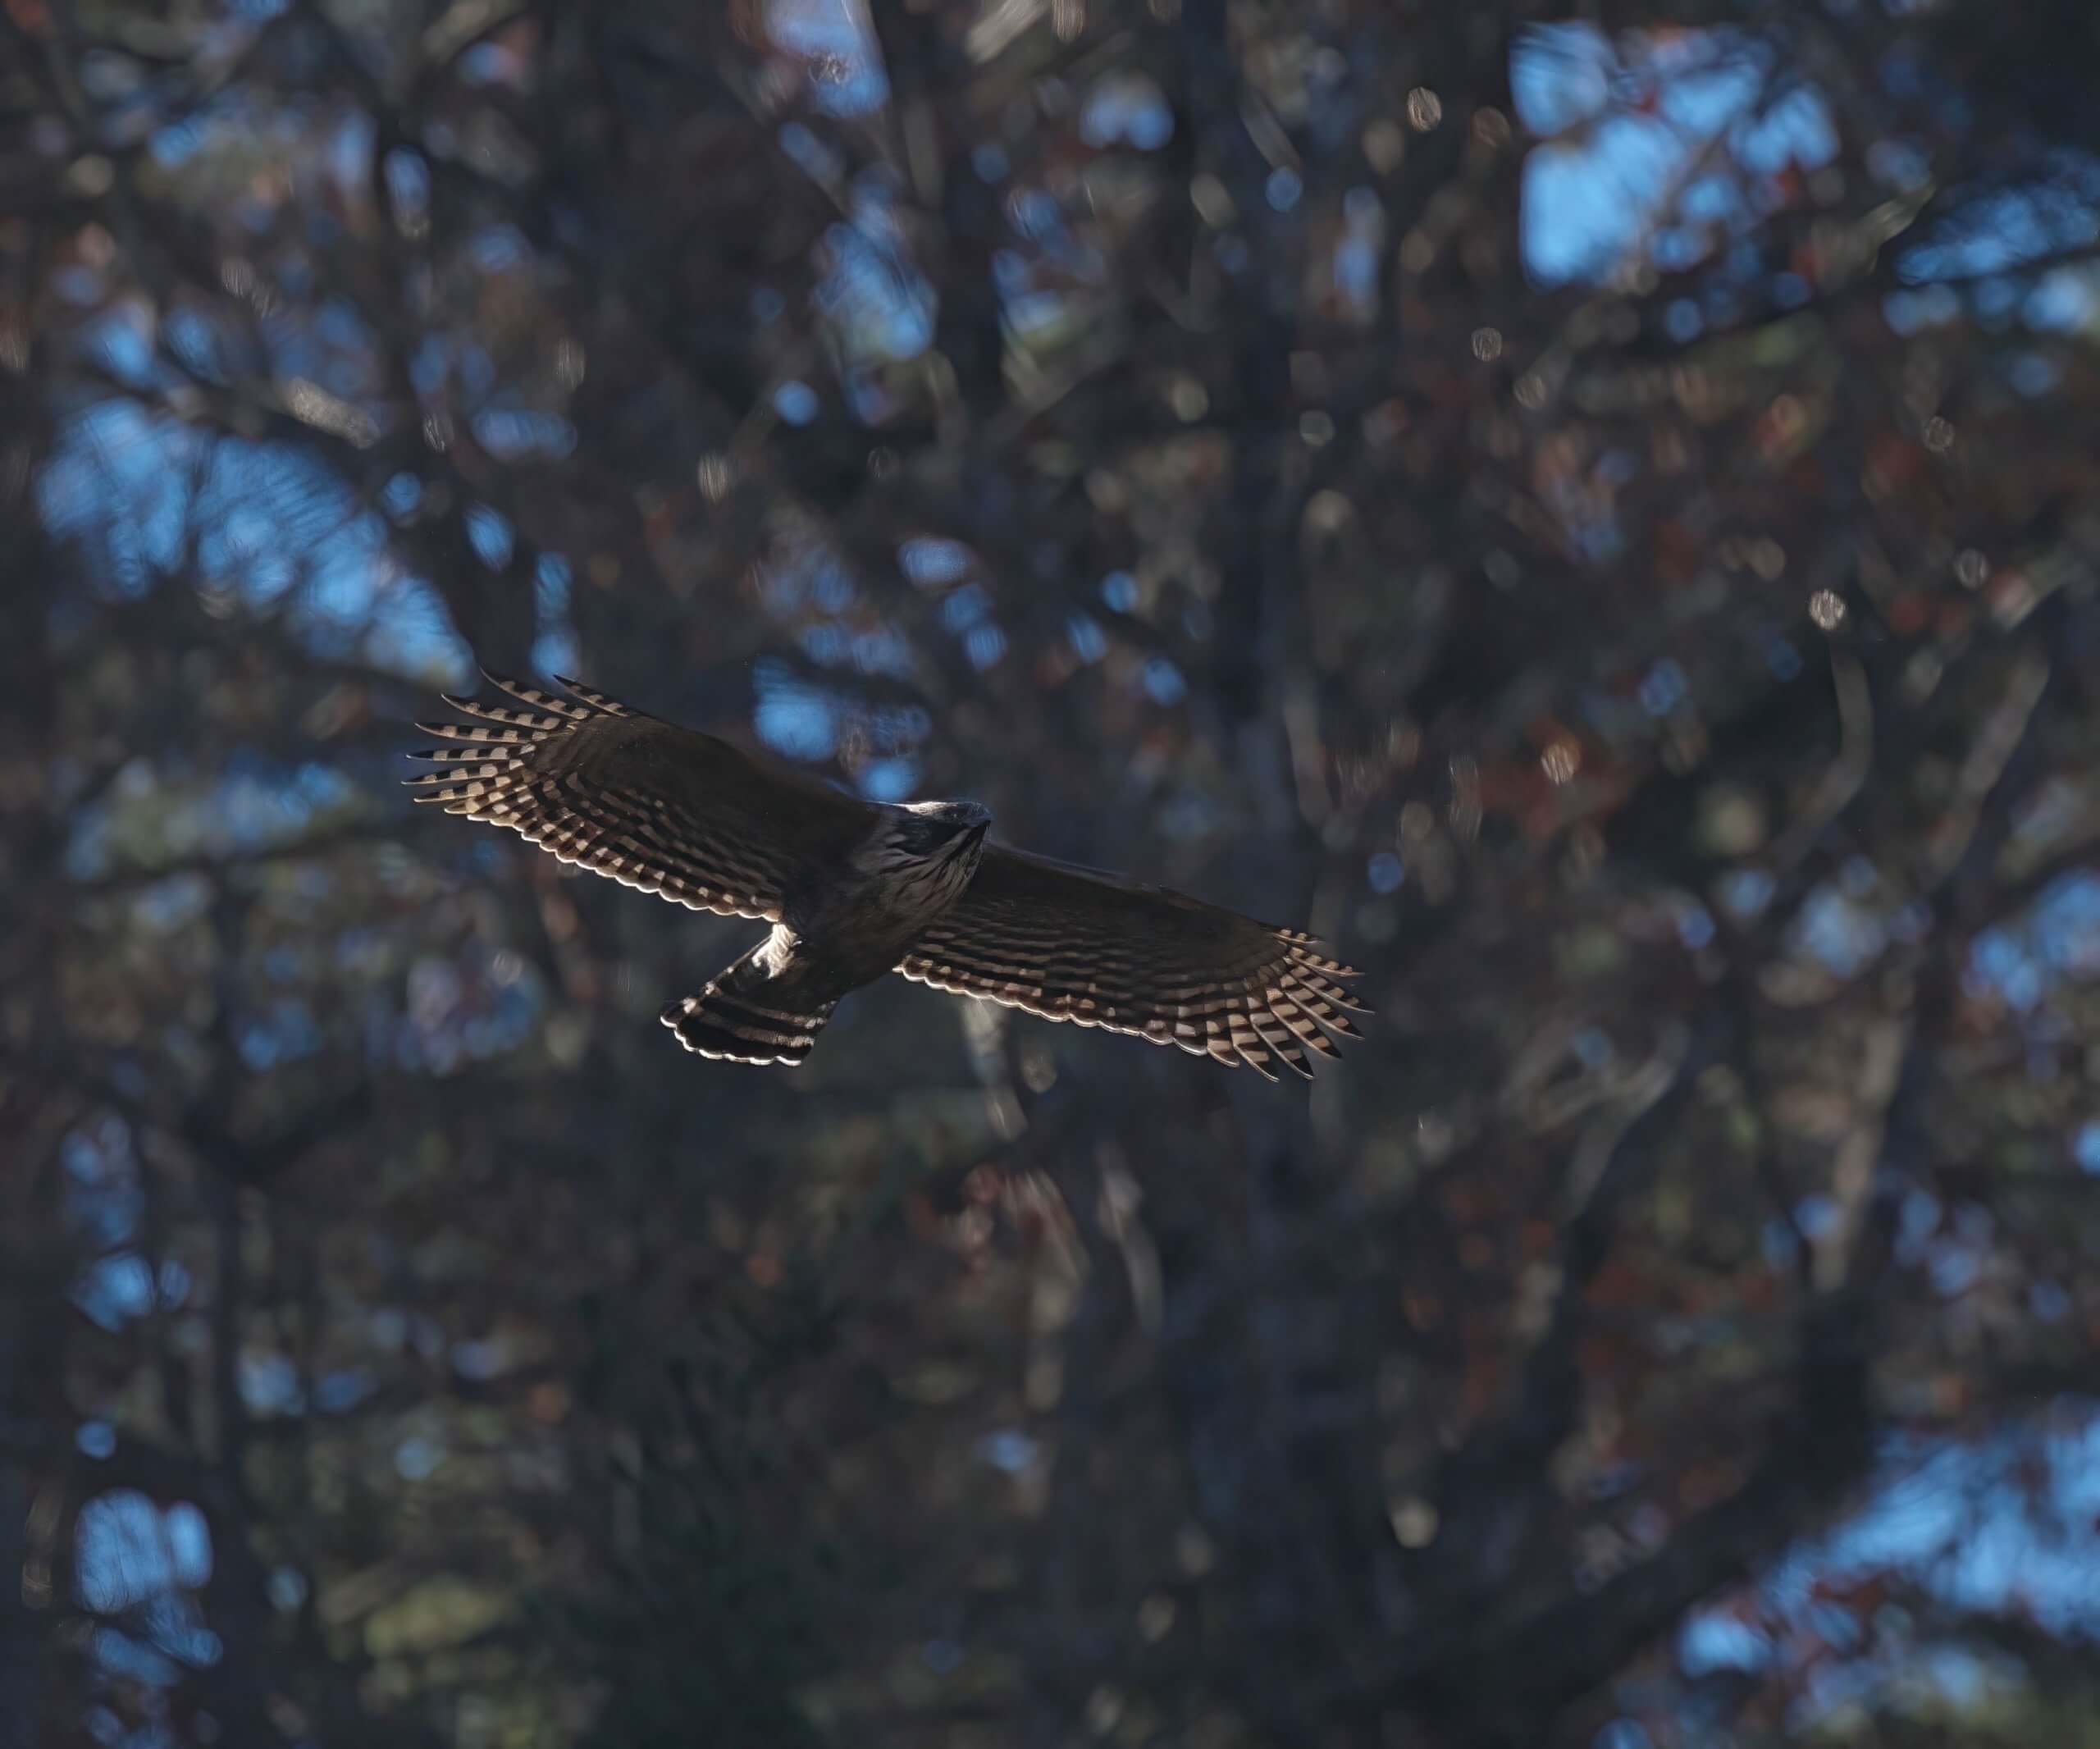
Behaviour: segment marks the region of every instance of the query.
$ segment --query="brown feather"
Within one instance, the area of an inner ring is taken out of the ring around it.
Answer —
[[[1339,1053],[1322,1027],[1344,1036],[1358,1036],[1342,1010],[1362,1008],[1335,980],[1355,973],[1313,950],[1309,936],[1269,925],[1168,890],[1000,847],[988,847],[974,881],[955,906],[925,930],[897,969],[903,976],[955,993],[1005,1003],[1047,1019],[1125,1033],[1267,1074],[1272,1059],[1309,1076],[1308,1051],[1331,1057]]]
[[[441,768],[409,782],[416,801],[514,830],[561,859],[694,909],[778,921],[788,888],[812,866],[842,856],[871,820],[871,807],[789,769],[774,766],[714,738],[670,724],[571,683],[572,699],[493,675],[487,677],[519,706],[449,697],[446,701],[477,723],[418,724],[431,733],[466,745],[414,755]]]

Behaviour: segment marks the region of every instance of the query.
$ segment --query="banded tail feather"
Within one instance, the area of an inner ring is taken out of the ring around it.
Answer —
[[[651,716],[571,679],[559,692],[490,674],[499,699],[449,698],[464,721],[421,724],[441,746],[413,756],[431,768],[409,783],[412,800],[516,833],[560,860],[694,910],[768,920],[774,931],[700,993],[670,1004],[661,1017],[688,1050],[735,1063],[794,1065],[806,1060],[841,996],[889,970],[934,988],[1075,1025],[1126,1034],[1274,1079],[1280,1071],[1303,1075],[1359,1032],[1350,1017],[1367,1009],[1345,986],[1357,974],[1320,948],[1313,938],[1121,875],[984,842],[989,813],[974,801],[873,804],[766,756]]]
[[[796,1066],[806,1060],[836,1006],[835,1001],[824,1002],[810,1011],[797,1013],[726,990],[727,975],[696,997],[683,998],[668,1005],[660,1016],[684,1048],[704,1057],[748,1065]]]

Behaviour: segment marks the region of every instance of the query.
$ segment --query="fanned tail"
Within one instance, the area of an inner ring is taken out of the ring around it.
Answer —
[[[681,998],[665,1007],[660,1017],[686,1048],[705,1057],[754,1066],[797,1066],[806,1060],[835,1007],[836,998],[813,1003],[771,977],[759,960],[764,944],[731,966],[697,996]]]

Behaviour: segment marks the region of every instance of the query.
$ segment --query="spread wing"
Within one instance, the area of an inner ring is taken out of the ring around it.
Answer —
[[[1355,973],[1313,950],[1309,936],[1266,925],[1166,890],[1000,847],[988,847],[964,897],[918,938],[897,970],[906,977],[950,992],[1019,1007],[1044,1018],[1131,1034],[1268,1075],[1271,1056],[1309,1076],[1308,1050],[1334,1057],[1338,1050],[1321,1029],[1359,1037],[1343,1009],[1364,1011],[1335,980]]]
[[[486,677],[518,705],[486,703],[446,696],[445,701],[477,722],[416,725],[458,746],[411,755],[440,769],[409,781],[416,801],[513,829],[560,858],[696,910],[778,921],[786,891],[813,860],[838,855],[868,826],[870,807],[798,773],[769,767],[723,741],[660,720],[566,679],[568,698],[491,675]]]

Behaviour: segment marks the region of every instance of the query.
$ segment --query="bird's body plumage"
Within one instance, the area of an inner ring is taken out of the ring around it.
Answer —
[[[1310,938],[1159,888],[985,843],[991,816],[975,802],[880,805],[842,793],[795,769],[642,713],[568,680],[568,698],[491,675],[515,706],[446,698],[475,722],[418,725],[458,745],[422,755],[440,769],[411,782],[417,800],[515,830],[562,859],[690,907],[770,921],[774,930],[696,996],[671,1003],[662,1016],[687,1047],[703,1055],[748,1063],[800,1063],[842,996],[891,970],[947,992],[1020,1007],[1043,1017],[1128,1033],[1268,1074],[1271,1059],[1309,1074],[1308,1052],[1336,1054],[1326,1030],[1354,1035],[1344,1009],[1359,1008],[1337,981],[1351,971],[1314,951]]]

